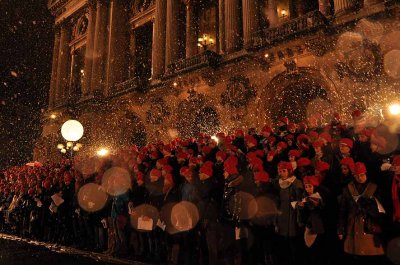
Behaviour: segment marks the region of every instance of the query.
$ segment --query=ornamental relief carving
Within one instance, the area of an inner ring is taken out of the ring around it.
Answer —
[[[141,13],[145,11],[151,6],[155,4],[155,0],[133,0],[131,4],[131,12],[133,16],[139,13]]]
[[[88,14],[85,14],[81,16],[76,22],[73,29],[73,39],[79,38],[80,37],[84,35],[87,31],[89,21],[88,16]]]

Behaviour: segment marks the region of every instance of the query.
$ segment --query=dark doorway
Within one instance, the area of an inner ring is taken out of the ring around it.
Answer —
[[[150,79],[151,75],[152,57],[152,43],[153,23],[149,22],[139,27],[135,31],[135,39],[136,43],[135,52],[135,65],[134,63],[135,74],[141,81],[145,81]]]

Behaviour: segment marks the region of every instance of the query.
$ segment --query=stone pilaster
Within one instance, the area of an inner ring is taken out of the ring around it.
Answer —
[[[353,0],[334,0],[334,11],[335,15],[340,15],[346,13],[351,10],[355,7],[357,1]]]
[[[108,10],[109,9],[107,3],[103,0],[97,0],[96,9],[96,17],[95,32],[94,41],[93,60],[91,82],[91,93],[98,91],[104,94],[104,90],[106,82],[105,70],[106,64],[106,60],[105,53],[106,55],[107,32]]]
[[[258,2],[253,0],[242,0],[243,22],[243,42],[245,47],[247,47],[251,45],[251,34],[259,30],[259,15]]]
[[[88,24],[87,37],[85,54],[84,75],[84,80],[82,89],[82,93],[84,97],[90,94],[91,90],[91,82],[94,51],[95,26],[96,24],[96,0],[89,0],[88,3],[88,15],[89,13]]]
[[[55,29],[55,33],[53,50],[52,69],[50,86],[49,97],[49,109],[53,108],[55,106],[56,94],[57,76],[58,62],[60,43],[60,29],[61,28],[57,27]]]
[[[241,42],[240,25],[241,20],[239,19],[241,14],[240,13],[239,4],[238,0],[225,0],[224,6],[225,16],[225,44],[226,52],[232,52],[238,50],[240,47]]]
[[[225,50],[225,23],[224,18],[225,20],[224,11],[224,1],[226,0],[219,0],[218,7],[218,31],[219,29],[218,36],[219,47],[218,52],[221,54],[223,54]]]
[[[135,75],[135,67],[136,49],[136,35],[135,30],[131,30],[130,32],[129,49],[129,79],[133,78]],[[153,62],[153,67],[154,65],[154,60]],[[154,44],[153,47],[154,49]],[[153,34],[154,36],[154,33]]]
[[[197,41],[199,34],[198,19],[197,12],[195,12],[195,7],[193,1],[194,0],[185,0],[184,2],[186,6],[186,58],[189,58],[197,54],[198,49],[197,46]]]
[[[123,1],[119,0],[112,0],[110,4],[109,28],[108,47],[107,70],[106,72],[107,76],[106,85],[108,93],[110,93],[110,91],[115,84],[126,80],[128,72],[127,70],[128,66],[129,44],[129,37],[127,24],[128,22],[128,14]]]
[[[68,93],[68,87],[69,83],[68,76],[70,54],[69,49],[69,43],[71,39],[71,25],[67,22],[63,22],[61,26],[60,37],[60,43],[57,66],[56,94],[56,105],[60,105],[64,101],[66,96]]]
[[[267,11],[267,15],[270,25],[270,27],[275,27],[279,23],[279,19],[277,11],[277,5],[276,1],[278,0],[269,0],[268,2]]]
[[[178,59],[179,39],[178,33],[179,15],[179,0],[168,0],[167,3],[167,18],[166,33],[167,31],[166,38],[166,48],[165,65],[166,70],[169,65],[173,63]]]
[[[165,66],[165,57],[166,53],[165,49],[166,43],[166,18],[167,4],[167,0],[156,0],[155,15],[152,46],[152,78],[157,79],[164,74]]]
[[[330,9],[329,0],[319,0],[319,10],[323,15],[328,16],[330,12]]]

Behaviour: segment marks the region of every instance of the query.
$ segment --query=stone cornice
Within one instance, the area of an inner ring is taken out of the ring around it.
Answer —
[[[51,12],[53,16],[56,16],[59,12],[59,10],[70,0],[49,0],[48,4],[48,8]]]

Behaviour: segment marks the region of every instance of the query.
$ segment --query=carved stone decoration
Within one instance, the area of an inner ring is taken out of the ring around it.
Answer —
[[[78,38],[86,33],[88,26],[89,21],[88,18],[88,14],[85,14],[79,18],[75,24],[73,32],[73,37],[74,39]]]
[[[349,51],[343,54],[340,62],[335,65],[336,71],[340,79],[347,77],[359,82],[367,82],[381,75],[383,67],[383,57],[379,45],[371,42],[367,39],[363,39],[362,44]]]
[[[238,75],[230,78],[229,82],[228,82],[226,91],[221,94],[221,101],[222,105],[226,105],[233,108],[237,109],[241,107],[249,105],[250,100],[256,96],[256,90],[251,86],[249,78],[242,75]]]
[[[171,114],[170,108],[162,98],[156,98],[152,99],[150,104],[150,108],[146,113],[146,119],[148,123],[153,124],[161,124],[165,119],[165,118]]]
[[[131,6],[132,15],[137,15],[135,14],[141,13],[145,11],[151,6],[153,5],[155,1],[153,0],[133,0]]]
[[[331,50],[333,50],[333,42],[329,41],[326,40],[326,37],[316,37],[318,38],[311,39],[307,41],[306,42],[305,44],[308,51],[309,51],[316,56],[321,57]]]
[[[196,137],[199,132],[204,132],[210,134],[216,133],[219,128],[219,120],[218,115],[214,108],[208,105],[205,95],[196,93],[195,91],[190,91],[189,97],[185,100],[179,103],[175,116],[176,122],[175,121],[176,127],[181,137]]]

